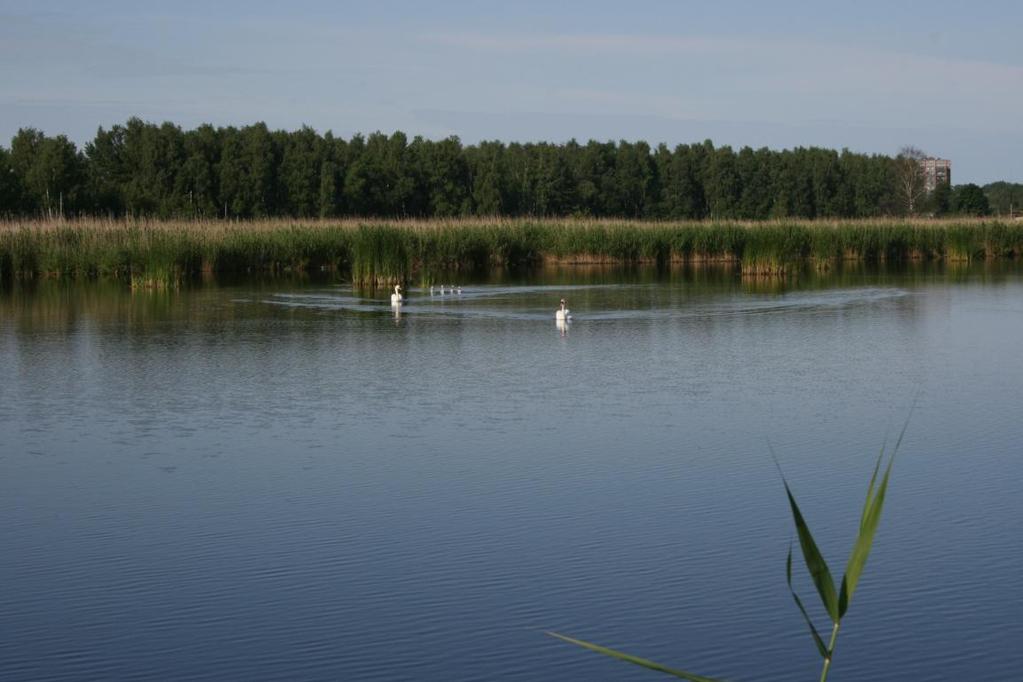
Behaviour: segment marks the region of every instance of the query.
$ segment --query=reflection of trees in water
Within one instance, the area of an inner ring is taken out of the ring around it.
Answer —
[[[206,325],[235,318],[239,313],[236,307],[223,305],[226,289],[208,285],[182,290],[152,289],[132,289],[122,284],[101,281],[68,283],[57,280],[43,280],[33,283],[19,284],[0,294],[0,317],[13,321],[13,328],[20,333],[43,331],[73,333],[84,324],[118,332],[141,332],[166,330],[166,322]]]
[[[572,294],[582,310],[611,306],[626,310],[643,310],[655,302],[661,306],[683,306],[701,296],[725,293],[754,295],[775,295],[842,288],[883,287],[915,288],[953,283],[1004,283],[1023,275],[1023,264],[1011,261],[984,260],[956,262],[915,261],[901,264],[839,261],[824,271],[808,265],[783,277],[743,277],[736,263],[672,264],[666,267],[599,264],[572,265],[548,264],[529,270],[496,269],[471,282],[475,285],[620,287],[609,300],[605,289],[581,290]],[[234,304],[234,298],[253,299],[262,293],[309,292],[311,286],[338,286],[339,278],[313,279],[307,276],[214,277],[207,274],[205,280],[180,289],[133,289],[115,281],[66,281],[51,279],[17,282],[0,289],[0,319],[17,333],[48,332],[72,333],[86,324],[117,333],[173,333],[177,326],[218,330],[230,322],[265,315],[265,309]],[[315,310],[292,308],[286,313],[293,318],[309,318],[321,314]],[[377,312],[353,310],[344,314],[374,317]],[[910,296],[896,302],[899,307],[914,305]],[[362,291],[368,298],[374,292]]]

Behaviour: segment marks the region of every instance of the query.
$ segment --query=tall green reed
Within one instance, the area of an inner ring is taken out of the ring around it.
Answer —
[[[953,220],[941,221],[895,221],[647,222],[623,220],[470,219],[441,221],[286,221],[212,222],[106,221],[0,222],[0,279],[40,277],[112,277],[127,280],[170,277],[179,280],[205,272],[274,272],[328,268],[349,275],[357,285],[405,283],[417,275],[427,284],[440,273],[481,271],[491,267],[531,266],[543,262],[639,264],[736,262],[747,275],[785,276],[809,264],[825,269],[840,261],[901,262],[922,259],[959,261],[1023,256],[1023,222]]]
[[[842,621],[848,610],[870,553],[882,513],[893,464],[909,423],[908,418],[901,431],[882,474],[885,452],[883,446],[875,464],[860,517],[858,533],[849,556],[841,583],[838,587],[784,475],[778,467],[789,504],[804,563],[827,615],[831,628],[827,643],[792,585],[792,547],[790,542],[786,560],[786,581],[793,600],[807,625],[816,649],[822,659],[820,682],[826,682],[831,669]],[[692,682],[724,682],[718,678],[705,677],[682,669],[669,667],[647,659],[555,632],[547,632],[550,636],[566,642],[625,662]]]
[[[351,260],[352,279],[356,284],[372,286],[407,282],[412,272],[410,248],[411,241],[403,228],[378,225],[367,225],[357,229],[352,237]]]

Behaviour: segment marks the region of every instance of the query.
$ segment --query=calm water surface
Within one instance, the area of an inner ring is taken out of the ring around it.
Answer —
[[[781,286],[712,274],[565,270],[519,279],[464,283],[461,297],[414,291],[398,317],[381,294],[363,297],[340,283],[275,281],[134,294],[113,285],[49,284],[0,294],[0,679],[647,680],[658,676],[550,640],[544,630],[562,631],[695,671],[740,680],[815,680],[820,662],[783,580],[792,523],[769,449],[773,447],[836,574],[844,567],[872,463],[887,433],[890,441],[919,395],[870,562],[842,631],[832,680],[1017,680],[1023,667],[1021,450],[1023,441],[1023,275],[1019,269],[855,273]],[[553,310],[565,296],[575,317],[567,332],[555,328]],[[807,600],[817,601],[800,566],[799,586]]]

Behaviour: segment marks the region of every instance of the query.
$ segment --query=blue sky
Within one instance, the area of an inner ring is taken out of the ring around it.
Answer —
[[[85,143],[98,129],[134,116],[192,127],[204,121],[224,125],[266,121],[271,127],[291,129],[306,124],[341,135],[394,129],[435,138],[455,134],[468,143],[480,140],[642,139],[673,144],[711,139],[720,144],[783,147],[814,145],[892,154],[906,143],[953,160],[953,182],[1023,181],[1023,39],[1023,2],[795,2],[619,2],[329,2],[313,0],[149,3],[95,0],[88,2],[0,2],[0,139],[6,144],[19,127],[32,126]]]

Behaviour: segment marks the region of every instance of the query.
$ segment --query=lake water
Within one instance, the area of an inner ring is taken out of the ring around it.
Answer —
[[[875,457],[886,436],[891,444],[917,398],[874,549],[838,643],[832,680],[1017,680],[1023,667],[1023,502],[1019,495],[1023,461],[1023,269],[1004,267],[856,271],[788,283],[745,281],[726,273],[567,269],[463,284],[463,294],[439,296],[416,290],[396,316],[382,291],[374,298],[332,281],[253,281],[168,292],[131,292],[114,285],[54,283],[0,293],[0,679],[649,680],[659,676],[558,642],[542,633],[556,630],[700,673],[740,680],[817,680],[819,657],[785,586],[785,561],[793,527],[771,450],[775,452],[835,574],[842,573]],[[824,627],[813,586],[797,560],[797,585]],[[567,331],[557,329],[552,313],[563,296],[575,316]]]

